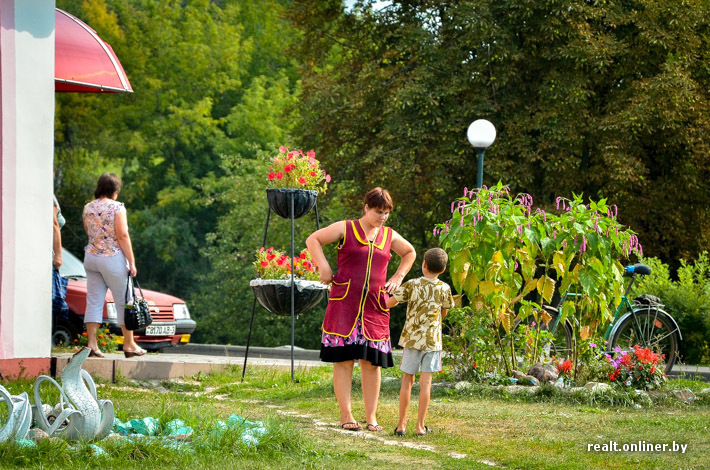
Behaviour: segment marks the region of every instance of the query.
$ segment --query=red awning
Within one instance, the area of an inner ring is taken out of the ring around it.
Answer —
[[[55,92],[84,92],[129,93],[133,91],[126,75],[119,61],[110,45],[102,40],[93,29],[83,22],[69,13],[56,8],[55,53]]]

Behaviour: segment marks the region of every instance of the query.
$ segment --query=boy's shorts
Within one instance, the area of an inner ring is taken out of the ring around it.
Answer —
[[[404,348],[400,368],[403,372],[414,375],[418,372],[427,372],[432,373],[442,371],[442,356],[441,351],[427,351]]]

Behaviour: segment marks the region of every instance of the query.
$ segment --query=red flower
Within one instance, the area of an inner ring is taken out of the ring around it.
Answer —
[[[291,171],[291,169],[290,165],[286,165],[284,169],[285,172],[287,173]]]
[[[316,175],[316,172],[311,171],[310,174],[311,177],[316,177],[317,173]]]
[[[263,261],[260,263],[262,267],[266,268],[269,264],[267,261]]]
[[[315,158],[315,151],[313,150],[309,150],[311,151],[308,151],[306,155],[307,155],[307,157],[311,158]]]
[[[278,172],[276,175],[277,180],[278,179],[282,179],[283,178],[283,174],[282,172]]]
[[[269,180],[273,180],[276,176],[277,175],[273,172],[270,172],[268,176]]]
[[[268,262],[269,261],[273,260],[276,256],[277,255],[271,254],[267,254],[266,258],[267,258]]]
[[[299,177],[298,179],[299,183],[306,185],[306,181],[304,177]]]
[[[558,367],[558,371],[562,371],[564,373],[568,373],[570,372],[572,368],[572,364],[571,360],[568,359],[562,363],[558,364],[557,369]]]

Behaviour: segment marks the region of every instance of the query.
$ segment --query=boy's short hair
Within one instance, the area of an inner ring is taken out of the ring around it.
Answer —
[[[443,249],[439,248],[431,248],[425,252],[424,256],[424,260],[427,265],[427,269],[433,273],[437,273],[438,274],[443,273],[446,269],[448,258],[447,254]]]

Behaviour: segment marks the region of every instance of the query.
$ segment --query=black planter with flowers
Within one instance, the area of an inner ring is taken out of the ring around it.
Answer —
[[[268,206],[263,242],[257,254],[257,260],[254,264],[258,277],[250,282],[255,296],[249,328],[242,375],[244,381],[257,302],[272,314],[291,317],[291,376],[294,380],[295,317],[315,307],[326,295],[328,287],[319,283],[317,270],[306,249],[296,258],[294,238],[295,220],[315,209],[316,229],[320,229],[317,200],[318,193],[324,193],[331,178],[325,171],[321,170],[314,151],[291,150],[287,147],[280,146],[278,155],[271,159],[267,177],[270,188],[266,189]],[[291,236],[290,256],[270,248],[265,250],[271,212],[290,220]]]
[[[291,219],[291,198],[293,198],[293,207],[294,209],[293,218],[297,219],[307,214],[312,210],[316,203],[318,192],[314,190],[310,190],[291,188],[270,188],[266,190],[268,203],[271,211],[284,218]]]
[[[292,314],[291,305],[291,280],[274,280],[256,279],[249,282],[251,286],[256,298],[260,305],[273,314],[283,316],[289,316]],[[299,280],[294,283],[295,290],[294,293],[294,304],[293,315],[299,315],[308,311],[318,305],[325,296],[328,291],[328,287],[316,281],[307,281]]]

